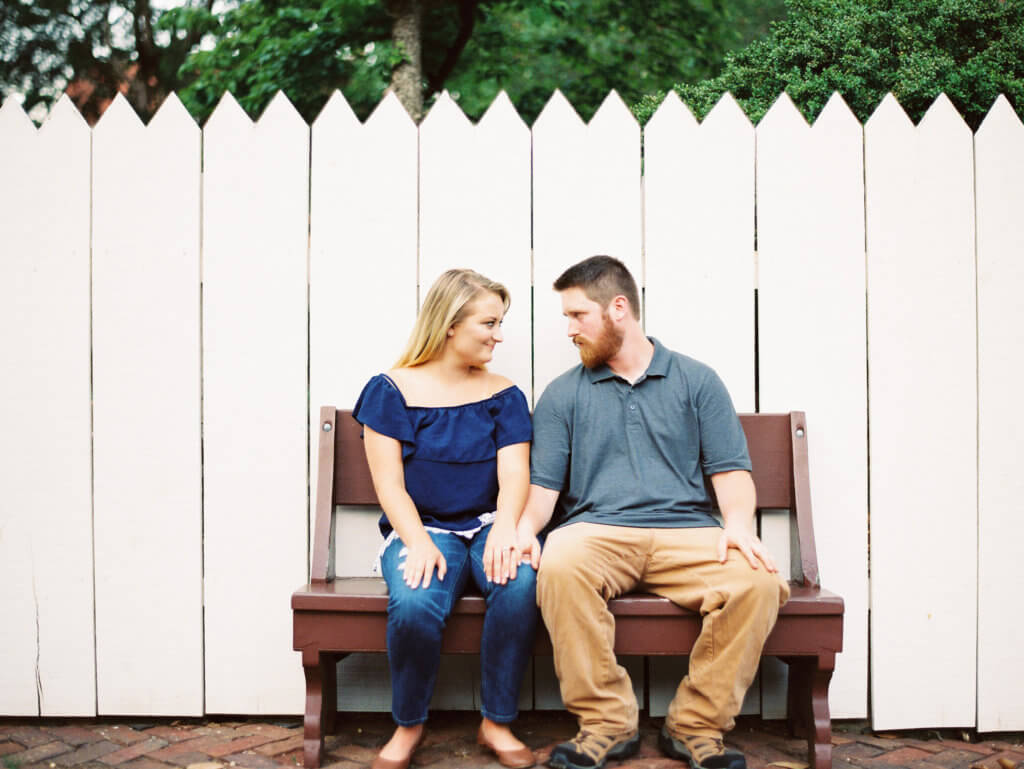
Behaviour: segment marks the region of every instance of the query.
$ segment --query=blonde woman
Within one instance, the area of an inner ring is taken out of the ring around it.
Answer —
[[[374,769],[406,769],[421,740],[439,664],[442,630],[455,602],[472,580],[488,602],[481,645],[482,720],[477,741],[494,752],[503,766],[525,768],[536,763],[532,752],[512,734],[508,724],[516,718],[519,688],[532,648],[537,619],[534,568],[528,563],[521,566],[512,557],[517,522],[525,503],[529,479],[530,414],[525,396],[510,380],[485,369],[502,337],[501,323],[510,303],[506,288],[468,269],[446,271],[429,290],[405,350],[391,371],[372,377],[360,396],[353,414],[364,427],[365,448],[373,480],[384,513],[379,524],[385,538],[380,567],[389,589],[387,645],[392,684],[392,712],[397,728],[372,765]]]

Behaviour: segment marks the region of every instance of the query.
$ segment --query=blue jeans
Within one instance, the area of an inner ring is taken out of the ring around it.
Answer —
[[[387,643],[392,686],[392,713],[396,724],[410,726],[425,722],[439,667],[443,630],[456,600],[462,595],[471,578],[487,601],[481,644],[481,709],[483,716],[497,723],[509,723],[517,717],[519,690],[532,650],[539,613],[535,599],[536,573],[529,564],[520,566],[516,578],[503,585],[487,582],[482,563],[486,539],[491,527],[487,525],[470,540],[453,534],[428,532],[446,560],[447,572],[442,582],[434,571],[429,588],[409,588],[404,582],[400,565],[405,561],[404,544],[396,537],[382,555],[381,566],[389,591]]]

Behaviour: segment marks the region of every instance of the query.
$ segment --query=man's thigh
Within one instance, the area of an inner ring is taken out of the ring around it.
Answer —
[[[629,591],[637,585],[643,573],[650,538],[645,529],[584,522],[579,522],[557,528],[547,538],[543,551],[538,577],[539,582],[572,581],[578,585],[582,583],[600,591],[606,600]]]
[[[642,588],[666,597],[678,604],[696,611],[706,610],[723,601],[727,596],[752,590],[772,595],[785,590],[785,584],[777,574],[768,572],[761,563],[755,570],[738,550],[729,548],[725,563],[719,561],[718,544],[723,530],[716,527],[654,529],[651,554],[641,582]]]

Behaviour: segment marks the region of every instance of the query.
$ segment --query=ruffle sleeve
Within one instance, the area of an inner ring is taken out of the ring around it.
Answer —
[[[386,376],[379,374],[370,379],[362,391],[353,410],[353,418],[361,424],[369,427],[379,433],[393,438],[404,444],[403,448],[415,446],[415,432],[409,417],[405,402],[399,390]]]
[[[518,387],[512,386],[495,395],[492,401],[491,410],[495,425],[495,444],[498,449],[509,445],[530,441],[532,437],[532,426],[528,403],[524,394]]]

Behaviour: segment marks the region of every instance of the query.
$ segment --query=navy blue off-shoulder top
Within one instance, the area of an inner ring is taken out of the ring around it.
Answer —
[[[402,447],[406,489],[416,506],[424,525],[454,531],[464,531],[477,527],[480,514],[495,511],[498,491],[496,451],[504,446],[530,441],[532,436],[531,418],[525,395],[517,386],[511,386],[483,400],[449,407],[429,407],[409,406],[392,380],[381,373],[370,380],[360,395],[353,412],[354,418],[363,425],[399,441]],[[388,535],[393,528],[383,515],[379,523],[382,534]]]

